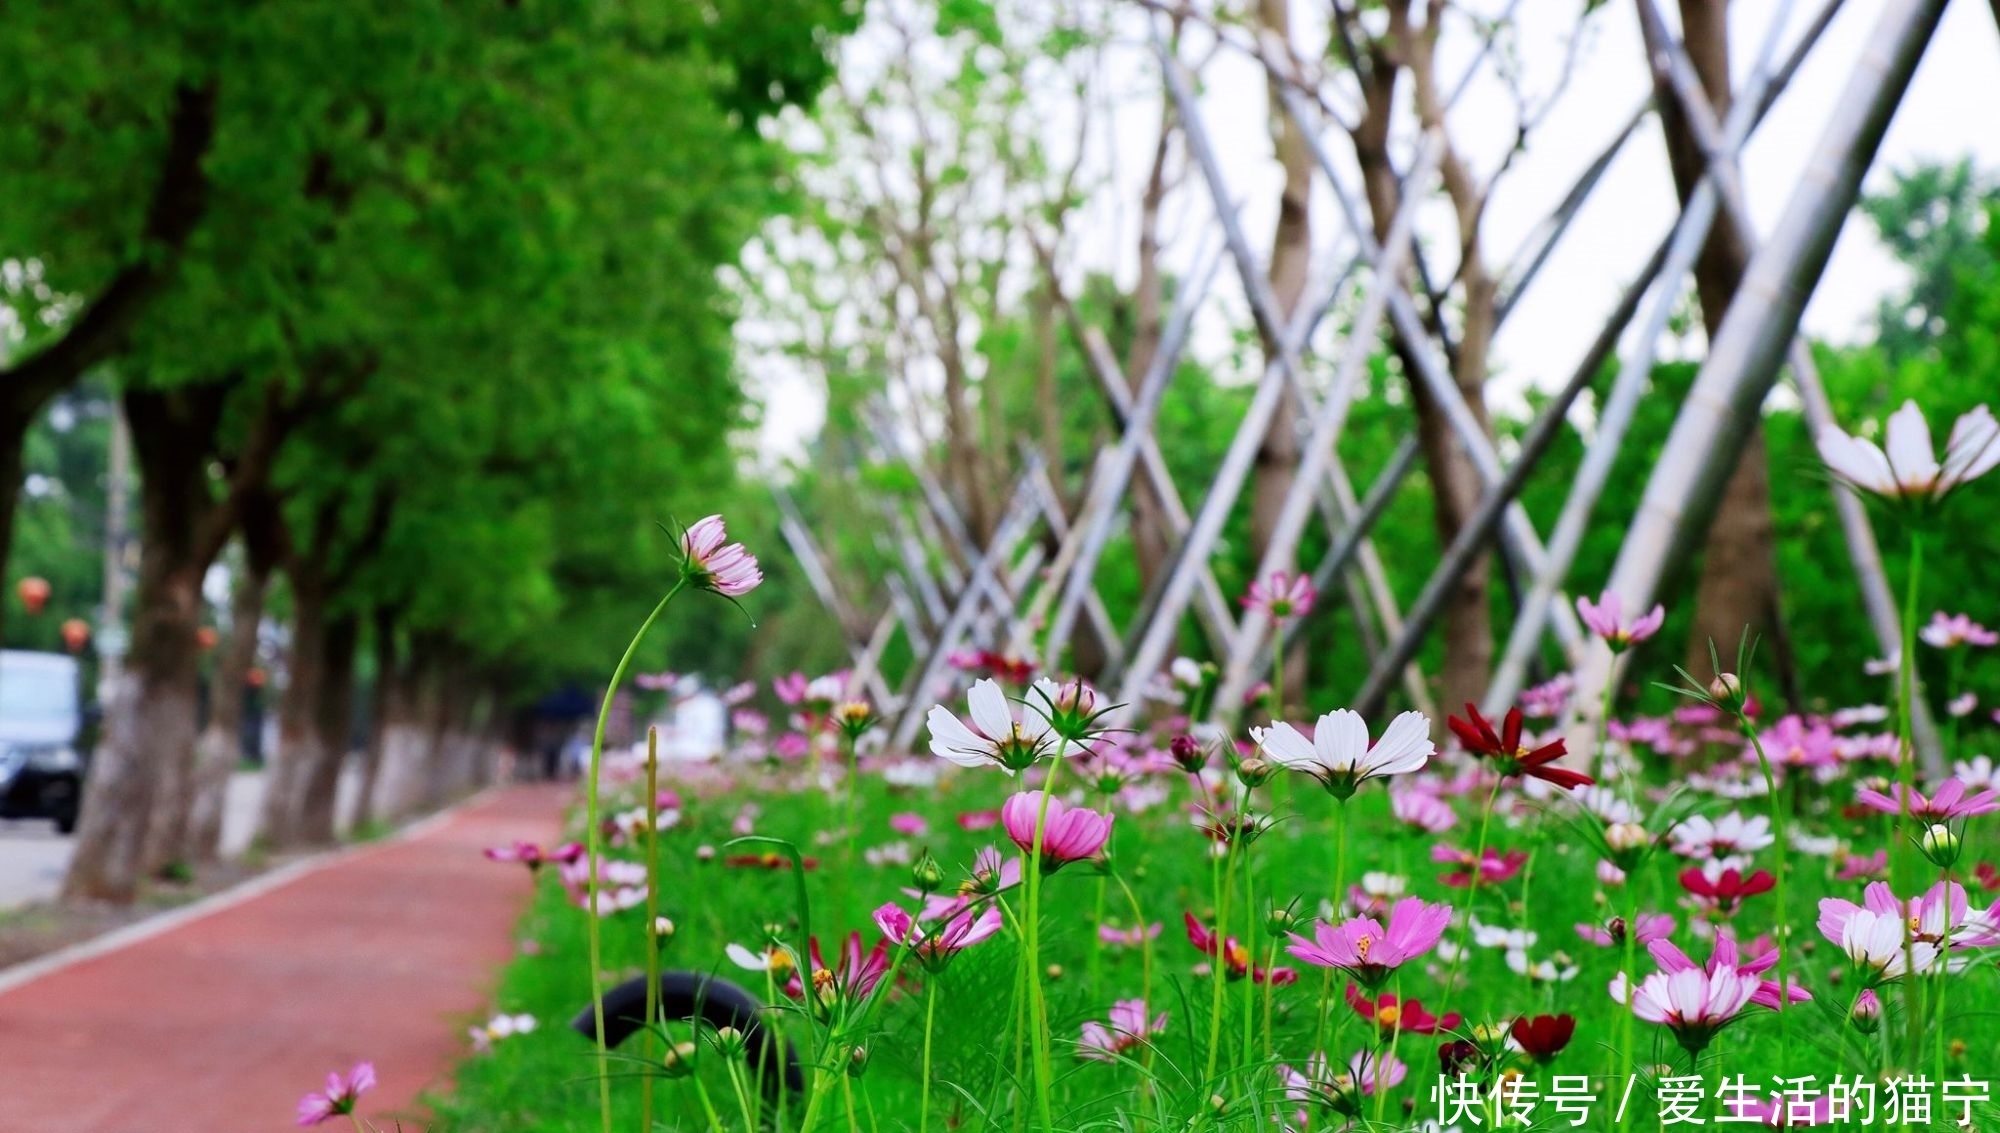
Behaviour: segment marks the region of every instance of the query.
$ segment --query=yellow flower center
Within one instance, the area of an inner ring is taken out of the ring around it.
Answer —
[[[1373,942],[1371,936],[1364,935],[1356,942],[1356,950],[1358,958],[1362,963],[1366,963]]]
[[[1398,1005],[1390,1004],[1385,1004],[1376,1009],[1376,1019],[1378,1024],[1384,1027],[1393,1027],[1398,1024],[1400,1017],[1400,1009]]]

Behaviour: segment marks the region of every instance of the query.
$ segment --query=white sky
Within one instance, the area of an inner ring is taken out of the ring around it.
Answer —
[[[1632,138],[1496,340],[1491,400],[1503,408],[1526,383],[1553,385],[1565,378],[1628,282],[1672,222],[1676,205],[1657,124],[1650,118]],[[1632,4],[1611,0],[1590,22],[1572,84],[1533,135],[1491,202],[1484,231],[1487,262],[1499,270],[1651,89]],[[2000,31],[1988,3],[1954,0],[1884,140],[1868,185],[1879,185],[1887,169],[1969,156],[1981,168],[1999,167]],[[1125,93],[1114,115],[1102,120],[1086,164],[1101,190],[1071,227],[1070,271],[1112,269],[1129,282],[1138,189],[1155,140],[1157,78],[1148,68],[1142,18],[1135,8],[1122,26],[1134,37],[1107,60],[1108,86]],[[1744,171],[1751,211],[1761,232],[1771,228],[1885,2],[1849,0],[1745,152]],[[1280,179],[1271,159],[1262,69],[1240,54],[1224,51],[1204,73],[1204,114],[1254,245],[1267,250]],[[1903,282],[1897,266],[1877,243],[1865,217],[1848,221],[1804,319],[1810,335],[1839,342],[1864,337],[1879,296]],[[1552,86],[1583,0],[1519,0],[1518,66],[1531,97]],[[1452,137],[1488,173],[1514,135],[1512,104],[1487,68],[1457,106],[1450,121]],[[819,426],[823,400],[810,382],[753,361],[750,368],[767,383],[765,423],[759,444],[767,454],[790,450]],[[1193,349],[1212,363],[1228,348],[1232,329],[1249,324],[1239,291],[1225,277],[1210,300]],[[1185,263],[1209,217],[1206,191],[1191,172],[1166,213],[1179,221],[1166,254],[1171,267]],[[1732,7],[1732,47],[1739,84],[1783,0],[1736,0]],[[1440,72],[1453,82],[1478,44],[1462,21],[1447,29]],[[1456,234],[1441,203],[1419,224],[1440,266]],[[1341,222],[1323,186],[1313,202],[1315,246],[1327,250]],[[1779,61],[1818,11],[1820,0],[1796,0],[1776,57]],[[1075,131],[1075,118],[1051,121],[1048,144],[1059,151]],[[1337,158],[1348,160],[1352,146],[1336,132],[1327,139]],[[1505,0],[1471,0],[1468,6],[1491,15],[1505,8]],[[1298,35],[1308,53],[1319,49],[1308,28]],[[845,50],[872,51],[865,33]],[[1314,6],[1294,1],[1302,23]],[[1359,190],[1351,166],[1345,184]]]

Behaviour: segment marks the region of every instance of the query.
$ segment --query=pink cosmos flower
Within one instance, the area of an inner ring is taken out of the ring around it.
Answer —
[[[1520,696],[1520,704],[1526,717],[1537,719],[1546,719],[1559,716],[1566,707],[1575,687],[1574,677],[1567,673],[1561,673],[1548,681],[1524,690]]]
[[[1993,910],[1971,910],[1965,889],[1956,882],[1936,882],[1921,898],[1898,899],[1886,883],[1874,882],[1865,887],[1863,904],[1839,898],[1822,898],[1817,926],[1824,937],[1844,950],[1852,962],[1871,971],[1874,980],[1894,979],[1911,972],[1935,971],[1937,963],[1953,950],[2000,945],[2000,915]]]
[[[1779,955],[1775,944],[1767,937],[1754,940],[1748,949],[1740,949],[1733,937],[1721,931],[1717,936],[1710,959],[1702,969],[1712,975],[1725,968],[1732,969],[1741,975],[1760,977],[1759,982],[1748,1003],[1775,1009],[1781,1000],[1778,981],[1760,978],[1778,963]],[[1660,939],[1648,944],[1648,951],[1664,972],[1671,973],[1698,967],[1684,952],[1668,940]],[[1791,1002],[1806,1002],[1812,999],[1810,994],[1794,982],[1784,995]]]
[[[1887,420],[1886,449],[1828,425],[1817,436],[1818,449],[1830,472],[1856,489],[1896,501],[1936,502],[2000,464],[2000,424],[1983,404],[1957,418],[1941,461],[1935,452],[1930,428],[1914,401],[1908,401]]]
[[[1954,777],[1943,782],[1932,796],[1927,797],[1920,792],[1911,790],[1908,801],[1910,817],[1928,822],[1944,822],[2000,810],[2000,797],[1993,789],[1982,789],[1968,795],[1968,787],[1964,782]],[[1856,800],[1863,805],[1891,815],[1901,815],[1904,797],[1902,784],[1890,784],[1886,793],[1865,787],[1857,790]]]
[[[360,1095],[377,1084],[376,1073],[371,1062],[358,1063],[345,1078],[337,1072],[329,1072],[324,1091],[306,1094],[299,1102],[297,1109],[297,1124],[302,1127],[317,1125],[336,1116],[353,1114]]]
[[[921,837],[928,833],[929,827],[927,821],[922,815],[910,812],[902,812],[890,816],[889,825],[894,832],[909,837]]]
[[[1038,817],[1043,822],[1039,865],[1045,873],[1051,873],[1064,865],[1097,857],[1110,837],[1114,816],[1072,806],[1055,797],[1046,798],[1046,815],[1043,819],[1044,792],[1026,791],[1011,796],[1001,807],[1001,822],[1011,840],[1025,852],[1032,853]]]
[[[1438,796],[1426,790],[1390,791],[1392,813],[1398,820],[1427,833],[1440,833],[1453,827],[1457,822],[1456,812]]]
[[[1612,983],[1612,998],[1629,1004],[1636,1018],[1669,1027],[1684,1048],[1698,1054],[1722,1028],[1735,1019],[1760,989],[1762,980],[1726,965],[1716,965],[1713,971],[1690,964],[1686,967],[1649,974],[1634,992],[1628,989],[1622,972]]]
[[[1575,925],[1576,932],[1586,940],[1604,947],[1623,946],[1628,932],[1638,945],[1645,946],[1668,937],[1675,929],[1675,919],[1669,914],[1640,913],[1629,926],[1620,918],[1615,918],[1608,926],[1580,923]]]
[[[724,543],[727,537],[721,515],[710,515],[687,528],[682,540],[683,577],[698,587],[731,598],[739,597],[756,588],[763,580],[757,561],[740,543]]]
[[[1293,932],[1287,952],[1308,964],[1345,970],[1368,989],[1376,989],[1399,966],[1433,949],[1451,918],[1452,910],[1448,905],[1427,903],[1413,896],[1400,901],[1392,908],[1386,927],[1372,918],[1355,918],[1336,926],[1323,921],[1315,922],[1312,940]]]
[[[1844,857],[1836,875],[1841,880],[1859,880],[1878,877],[1886,873],[1888,868],[1888,856],[1887,849],[1877,851],[1870,855],[1849,854]]]
[[[803,701],[809,682],[805,674],[796,671],[790,674],[773,679],[773,690],[782,703],[796,706]]]
[[[934,924],[927,928],[894,903],[885,903],[874,912],[873,920],[891,942],[910,947],[919,963],[932,972],[940,971],[960,952],[995,935],[1003,927],[1003,917],[997,909],[989,907],[976,914],[969,908],[957,912],[941,924]]]
[[[1110,1009],[1108,1024],[1091,1020],[1082,1025],[1078,1051],[1079,1057],[1106,1062],[1117,1062],[1120,1056],[1143,1044],[1164,1031],[1169,1016],[1163,1012],[1149,1019],[1146,1003],[1142,998],[1116,1001]]]
[[[501,862],[515,862],[525,865],[533,872],[548,861],[567,866],[583,857],[586,851],[582,843],[568,842],[551,849],[545,849],[536,843],[520,840],[507,847],[490,847],[484,850],[484,855],[490,860]]]
[[[1099,925],[1098,938],[1104,945],[1115,948],[1135,948],[1158,938],[1164,926],[1159,922],[1154,922],[1146,926],[1121,929],[1111,925]]]
[[[1001,817],[1000,811],[995,809],[962,812],[957,818],[958,825],[967,832],[976,832],[989,829],[999,824]]]
[[[986,846],[976,852],[968,879],[955,892],[926,895],[913,890],[905,890],[909,895],[923,899],[925,903],[919,916],[921,920],[932,921],[950,917],[983,899],[1019,886],[1023,877],[1020,858],[1002,855],[994,846]]]
[[[1614,651],[1622,650],[1650,638],[1661,628],[1664,620],[1664,607],[1657,604],[1646,614],[1630,622],[1623,620],[1622,600],[1617,593],[1607,589],[1601,594],[1597,603],[1592,604],[1587,597],[1579,596],[1576,600],[1576,607],[1586,627],[1608,643]]]
[[[1240,601],[1247,608],[1260,609],[1275,622],[1282,622],[1292,618],[1301,618],[1310,612],[1316,598],[1316,592],[1309,577],[1278,570],[1265,579],[1254,582]]]
[[[1935,612],[1930,622],[1919,631],[1919,637],[1926,643],[1941,649],[1948,649],[1963,645],[1990,647],[2000,642],[2000,635],[1972,620],[1968,615],[1961,613],[1947,617],[1942,611]]]
[[[1358,1116],[1361,1110],[1360,1100],[1402,1084],[1409,1068],[1390,1052],[1379,1056],[1366,1048],[1352,1055],[1341,1073],[1335,1075],[1325,1054],[1316,1052],[1309,1058],[1303,1074],[1286,1065],[1277,1067],[1277,1075],[1288,1099],[1302,1105],[1319,1104],[1351,1117]]]

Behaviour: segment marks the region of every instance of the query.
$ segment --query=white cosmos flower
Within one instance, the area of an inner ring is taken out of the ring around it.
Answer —
[[[1483,947],[1502,948],[1512,951],[1523,951],[1534,946],[1538,938],[1534,931],[1526,929],[1511,929],[1484,924],[1476,917],[1469,917],[1469,923],[1475,943]]]
[[[792,968],[790,955],[781,948],[775,945],[760,953],[736,943],[728,943],[724,950],[729,959],[739,967],[749,971],[781,973]]]
[[[1955,489],[2000,465],[2000,424],[1983,404],[1957,418],[1941,460],[1935,452],[1930,428],[1914,401],[1908,401],[1887,420],[1885,448],[1830,426],[1823,428],[1816,439],[1819,451],[1830,472],[1857,488],[1888,499],[1940,500]]]
[[[1053,733],[1046,717],[1031,707],[1018,718],[1003,691],[991,678],[975,682],[967,695],[972,727],[943,706],[932,706],[927,718],[931,736],[930,748],[935,756],[966,767],[998,766],[1012,774],[1033,765],[1039,759],[1058,750],[1063,741]]]
[[[1430,720],[1420,712],[1406,711],[1395,718],[1372,747],[1362,717],[1352,710],[1343,709],[1321,716],[1310,741],[1289,724],[1279,722],[1266,729],[1251,729],[1252,738],[1274,763],[1312,775],[1337,797],[1345,800],[1367,779],[1422,770],[1435,749],[1430,737]]]
[[[1852,962],[1870,969],[1877,980],[1894,980],[1908,974],[1912,959],[1918,972],[1932,970],[1939,950],[1931,941],[1906,941],[1906,922],[1900,916],[1861,909],[1849,916],[1841,931],[1840,946]]]
[[[1698,859],[1719,858],[1739,858],[1769,847],[1775,842],[1768,817],[1761,815],[1746,817],[1739,812],[1733,811],[1713,821],[1705,816],[1693,816],[1676,825],[1671,832],[1674,852],[1685,857]]]

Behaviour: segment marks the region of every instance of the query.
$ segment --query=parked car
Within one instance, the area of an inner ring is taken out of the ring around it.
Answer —
[[[59,833],[73,833],[78,817],[85,763],[77,748],[82,722],[77,659],[61,654],[0,650],[0,818],[53,818]]]

